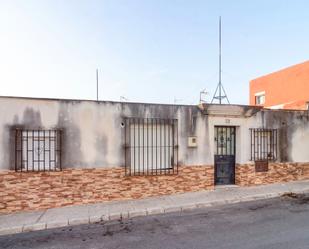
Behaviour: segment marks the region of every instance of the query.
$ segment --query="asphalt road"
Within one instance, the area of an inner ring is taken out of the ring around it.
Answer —
[[[244,249],[292,249],[309,249],[309,196],[287,197],[247,203],[229,205],[211,208],[199,209],[192,211],[144,217],[114,222],[77,226],[60,229],[55,229],[0,237],[0,248],[53,248],[57,249],[80,248],[103,248],[114,249],[118,248],[133,249],[171,248],[210,249],[227,249],[231,248]]]

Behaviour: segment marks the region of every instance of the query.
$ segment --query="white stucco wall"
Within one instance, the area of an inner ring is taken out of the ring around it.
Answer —
[[[249,107],[235,106],[221,106],[213,105],[207,106],[205,110],[200,109],[196,106],[185,106],[145,104],[69,100],[56,100],[0,97],[0,169],[6,169],[13,168],[12,161],[14,157],[14,151],[12,145],[11,131],[16,127],[22,127],[30,129],[45,128],[45,129],[56,128],[64,129],[63,167],[111,167],[124,165],[124,128],[120,126],[124,117],[157,118],[178,118],[178,155],[179,163],[185,165],[209,165],[214,164],[214,126],[236,126],[236,163],[243,164],[250,161],[250,128],[277,128],[280,132],[279,142],[281,157],[284,153],[289,154],[285,157],[290,161],[300,162],[309,161],[307,150],[309,144],[309,135],[308,118],[304,117],[306,112],[262,111],[257,111]],[[193,148],[188,147],[188,136],[197,136],[197,147]],[[283,144],[288,144],[285,148],[281,148]]]

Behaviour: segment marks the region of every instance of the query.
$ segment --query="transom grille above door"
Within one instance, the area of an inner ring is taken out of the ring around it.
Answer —
[[[150,118],[146,119],[142,118],[125,118],[125,169],[126,175],[150,175],[173,174],[178,172],[178,142],[177,119],[162,119]]]
[[[235,127],[223,126],[219,126],[215,127],[215,155],[235,155]]]
[[[61,130],[26,130],[16,129],[15,138],[15,171],[50,171],[61,170]]]

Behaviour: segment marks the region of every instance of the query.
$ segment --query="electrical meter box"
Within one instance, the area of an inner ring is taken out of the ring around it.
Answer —
[[[188,147],[195,148],[193,147],[197,147],[197,137],[195,136],[192,136],[188,137]]]

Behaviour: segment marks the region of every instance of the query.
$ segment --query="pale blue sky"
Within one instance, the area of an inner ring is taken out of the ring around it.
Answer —
[[[218,16],[222,15],[222,51],[223,83],[231,103],[247,104],[249,80],[287,66],[308,60],[309,44],[309,1],[259,0],[254,1],[140,0],[82,0],[0,0],[0,95],[84,99],[96,99],[95,71],[98,67],[100,72],[100,99],[118,101],[121,95],[135,102],[173,103],[176,97],[177,103],[190,104],[198,103],[200,90],[205,88],[210,92],[208,99],[210,101],[218,81]]]

